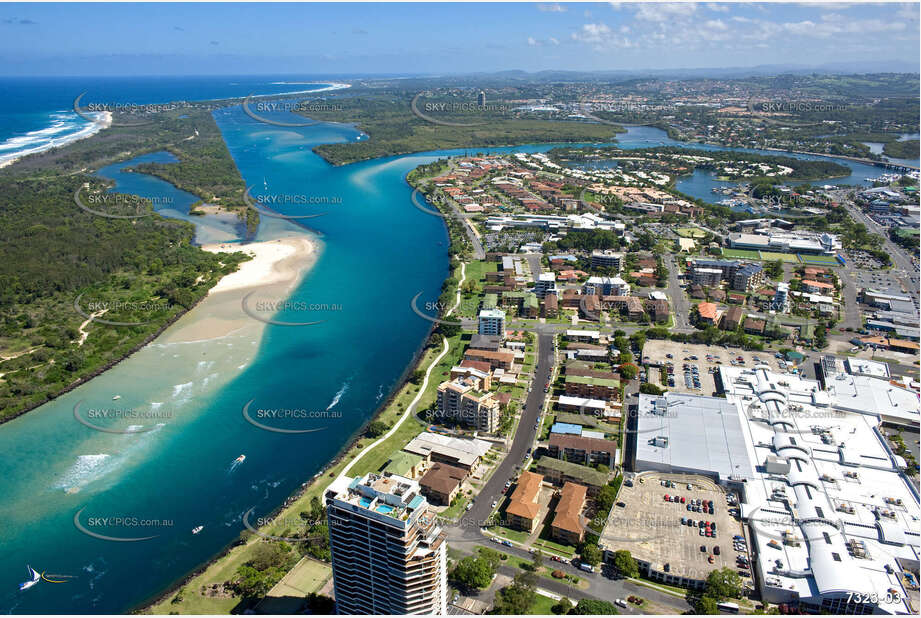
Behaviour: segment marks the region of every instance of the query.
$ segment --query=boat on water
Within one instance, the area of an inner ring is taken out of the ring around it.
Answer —
[[[234,463],[242,463],[245,461],[246,457],[243,453],[234,460]]]
[[[19,585],[19,590],[25,590],[37,584],[41,580],[41,575],[34,569],[30,566],[27,565],[27,568],[30,573],[31,579],[27,581],[23,582]]]
[[[122,397],[120,395],[116,395],[112,397],[112,400],[118,400]]]
[[[192,529],[192,533],[193,535],[197,534],[203,530],[203,525],[199,525]]]

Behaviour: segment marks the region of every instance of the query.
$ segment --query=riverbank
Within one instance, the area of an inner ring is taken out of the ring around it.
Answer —
[[[371,449],[376,440],[361,431],[326,465],[270,514],[259,519],[268,523],[258,528],[259,536],[243,531],[241,539],[230,545],[210,560],[155,597],[149,604],[142,604],[133,612],[149,614],[190,613],[227,614],[236,609],[242,599],[226,594],[211,594],[215,587],[223,592],[223,583],[233,580],[238,568],[253,558],[255,548],[264,540],[264,536],[290,536],[290,522],[298,521],[301,513],[310,509],[312,498],[321,498],[327,487],[346,470],[357,475],[365,472],[364,468],[378,465],[380,457],[362,457],[362,470],[351,471],[360,455]],[[424,429],[424,425],[412,414],[407,415],[406,410],[413,400],[418,399],[422,408],[435,398],[434,378],[425,390],[407,379],[417,370],[421,369],[437,376],[449,370],[455,359],[446,353],[448,349],[456,349],[459,337],[433,347],[424,342],[414,361],[408,365],[400,384],[369,421],[381,421],[393,429],[378,446],[374,447],[375,456],[396,442],[405,443]]]
[[[286,298],[312,268],[319,254],[319,242],[307,236],[239,244],[235,243],[224,243],[202,246],[203,250],[213,253],[226,253],[241,252],[250,256],[250,260],[242,263],[236,271],[224,276],[209,290],[208,294],[193,310],[186,313],[177,321],[174,329],[163,334],[162,343],[203,341],[225,337],[231,334],[251,333],[253,337],[259,338],[267,323],[250,316],[242,310],[243,299],[250,293],[258,290],[259,295],[274,298]]]

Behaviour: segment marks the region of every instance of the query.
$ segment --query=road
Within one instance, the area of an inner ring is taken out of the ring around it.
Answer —
[[[534,443],[537,432],[535,426],[543,409],[545,397],[544,386],[550,377],[554,362],[554,337],[552,331],[542,332],[538,330],[538,356],[532,390],[528,396],[511,446],[505,458],[475,498],[472,508],[461,517],[458,524],[446,529],[449,541],[473,541],[482,542],[484,538],[481,528],[489,518],[493,510],[492,503],[500,499],[506,481],[514,477],[521,467],[527,451]]]
[[[880,226],[848,199],[844,197],[841,201],[855,220],[861,222],[872,232],[877,233],[884,238],[884,249],[892,257],[893,268],[906,289],[916,294],[918,293],[917,278],[917,269],[911,257],[900,247],[890,240],[886,229]]]
[[[678,274],[679,270],[673,255],[669,254],[666,258],[666,265],[669,270],[668,283],[666,293],[670,302],[675,321],[675,325],[672,330],[678,332],[690,332],[694,330],[689,321],[690,311],[690,304],[688,298],[678,282]]]
[[[589,587],[583,590],[564,582],[539,576],[537,586],[550,592],[566,597],[575,602],[583,598],[607,601],[613,603],[618,599],[625,599],[631,595],[640,596],[654,603],[671,609],[672,613],[680,614],[691,608],[684,599],[622,579],[615,579],[599,573],[589,574],[568,563],[553,562],[544,557],[544,565],[578,577],[588,583]],[[533,557],[528,551],[514,547],[494,546],[500,552],[529,560]],[[512,578],[521,571],[514,567],[502,565],[498,568],[498,573]],[[492,604],[496,591],[491,589],[476,597],[480,600]],[[639,614],[644,613],[631,605],[627,609],[619,608],[621,613],[630,613]],[[471,554],[476,551],[473,543],[459,549],[465,553]],[[478,541],[477,544],[488,545]]]

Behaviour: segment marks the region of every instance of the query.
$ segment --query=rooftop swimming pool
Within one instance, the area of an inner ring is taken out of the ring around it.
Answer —
[[[372,500],[366,497],[362,497],[359,499],[359,503],[362,507],[366,508],[369,508],[371,504]]]
[[[375,509],[376,512],[383,514],[388,515],[394,511],[395,507],[389,505],[383,504],[379,504]]]

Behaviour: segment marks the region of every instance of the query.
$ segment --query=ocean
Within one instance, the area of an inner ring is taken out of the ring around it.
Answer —
[[[239,335],[205,342],[166,343],[160,339],[106,373],[42,407],[0,427],[0,518],[4,529],[0,544],[0,610],[15,613],[119,613],[149,600],[235,540],[244,529],[242,515],[253,508],[252,520],[267,514],[330,461],[371,416],[396,385],[432,325],[411,312],[410,301],[418,293],[434,301],[448,272],[448,238],[442,221],[413,207],[405,174],[420,164],[464,151],[439,151],[331,167],[310,150],[316,144],[352,141],[362,137],[352,126],[327,124],[291,129],[262,124],[233,107],[215,111],[215,118],[247,185],[259,195],[305,196],[323,202],[323,216],[292,223],[265,217],[255,239],[268,240],[292,233],[313,234],[323,242],[318,261],[276,317],[281,321],[299,321],[297,306],[326,306],[323,325],[297,326],[269,325],[258,340]],[[75,410],[112,407],[117,395],[117,406],[148,411],[144,433],[110,434],[93,430],[74,420]],[[316,415],[315,433],[288,435],[261,430],[243,419],[242,409],[249,402],[260,408],[304,410]],[[191,93],[178,93],[176,80],[161,88],[155,80],[131,95],[144,103],[235,94],[190,87]],[[119,164],[101,172],[117,181],[119,191],[161,195],[172,190],[143,175],[122,173]],[[639,126],[620,139],[624,146],[663,142],[663,132]],[[44,582],[21,593],[16,585],[26,579],[26,565],[60,577],[65,583]],[[493,152],[545,151],[555,144],[489,149]],[[231,227],[203,231],[206,239],[233,238]],[[146,539],[120,543],[87,535],[79,527],[107,536]],[[176,193],[168,215],[182,218],[183,196]],[[854,182],[878,168],[851,164]],[[285,214],[299,214],[299,205],[276,207]],[[205,527],[199,535],[190,531],[199,524]],[[698,188],[710,201],[709,187]]]
[[[0,81],[0,164],[21,155],[59,145],[91,131],[93,123],[73,111],[75,98],[85,93],[80,102],[81,109],[92,103],[111,106],[160,104],[176,101],[196,101],[226,98],[245,97],[253,93],[266,94],[313,91],[326,87],[328,83],[312,79],[287,76],[222,76],[139,78],[127,77],[61,77],[51,78],[3,77]]]

